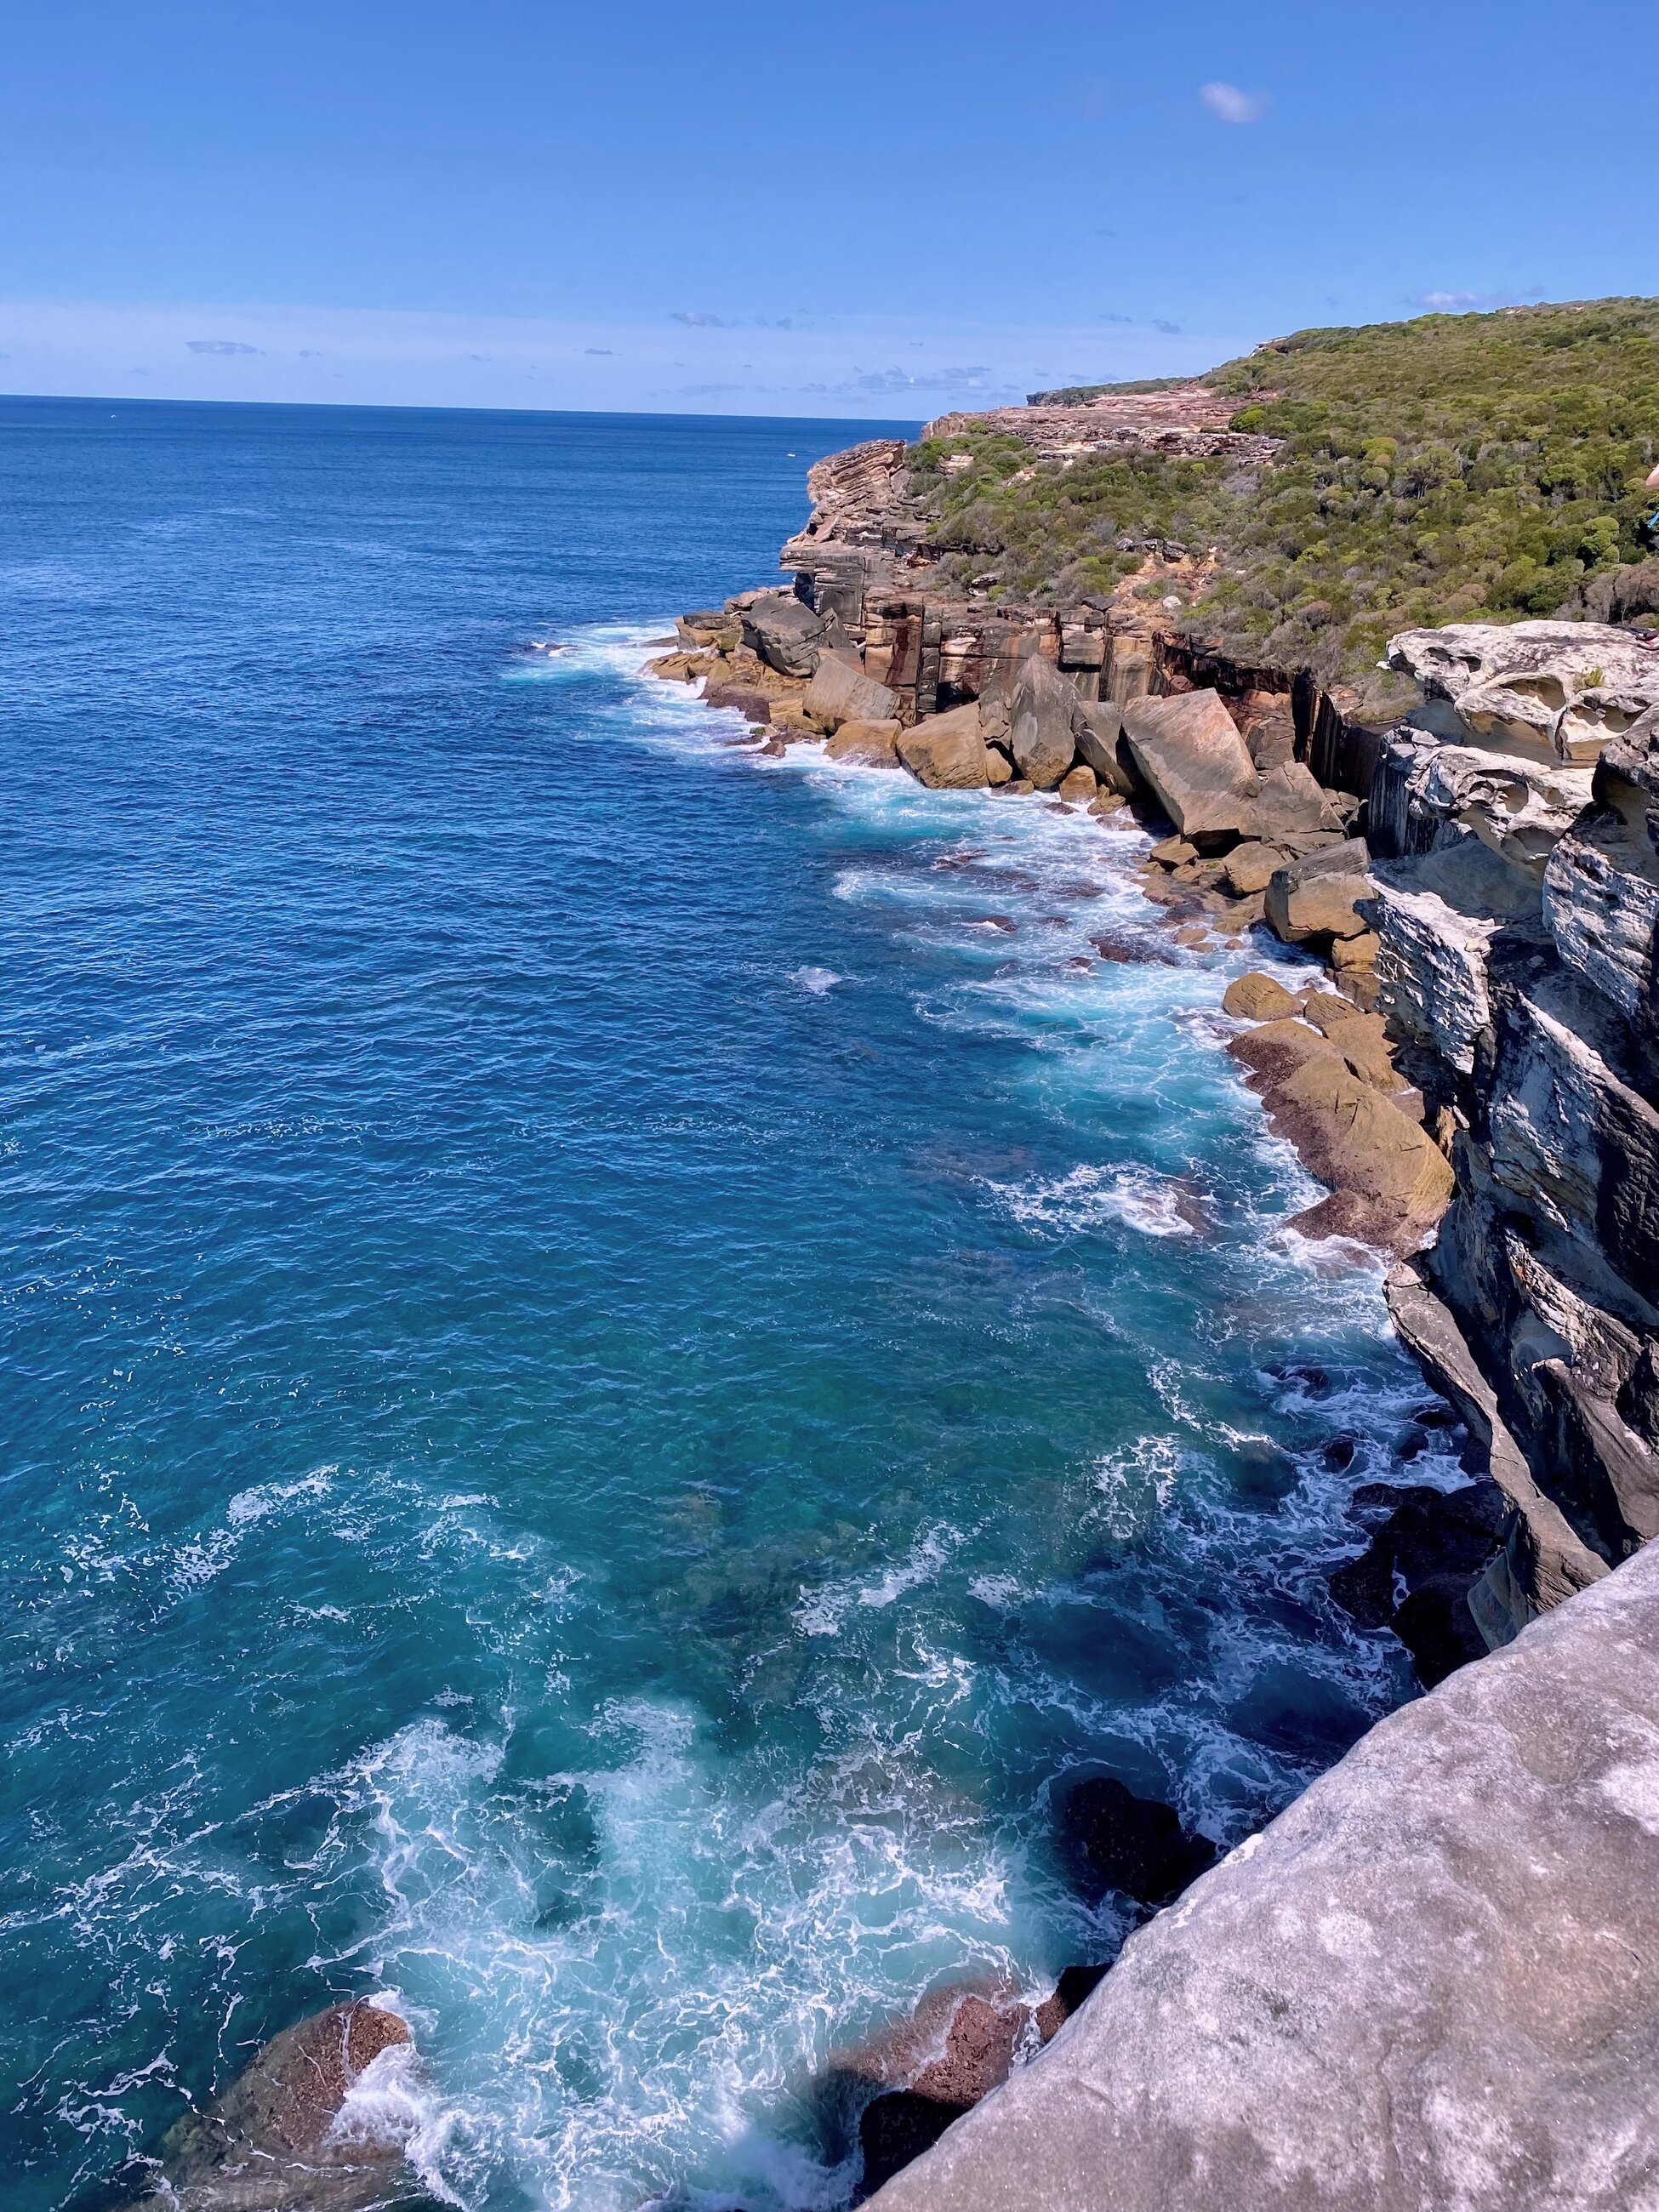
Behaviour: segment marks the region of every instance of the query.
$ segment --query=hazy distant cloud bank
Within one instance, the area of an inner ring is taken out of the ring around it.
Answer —
[[[0,343],[10,355],[4,386],[15,392],[378,404],[744,413],[916,420],[959,408],[987,407],[1054,384],[1190,373],[1246,349],[1253,333],[1097,313],[1080,325],[1009,325],[962,318],[836,317],[686,309],[623,323],[260,305],[105,303],[0,299]]]

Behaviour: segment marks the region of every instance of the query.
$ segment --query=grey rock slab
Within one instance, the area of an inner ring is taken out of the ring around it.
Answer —
[[[1117,1965],[1053,2043],[871,2200],[884,2212],[1652,2212],[1659,2204],[1659,2102],[1650,2094],[1659,2056],[1659,1551],[1647,1552],[1377,1726],[1287,1810],[1128,1941]]]
[[[741,639],[762,660],[781,674],[801,678],[812,675],[827,629],[823,618],[789,592],[758,598],[741,615]]]

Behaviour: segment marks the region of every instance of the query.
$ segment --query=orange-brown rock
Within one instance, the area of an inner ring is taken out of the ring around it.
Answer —
[[[171,2129],[162,2146],[162,2169],[175,2212],[356,2212],[386,2201],[401,2143],[335,2130],[349,2090],[381,2051],[412,2042],[408,2025],[394,2013],[357,2001],[332,2007],[283,2031],[260,2049],[244,2072],[205,2111],[188,2114]]]

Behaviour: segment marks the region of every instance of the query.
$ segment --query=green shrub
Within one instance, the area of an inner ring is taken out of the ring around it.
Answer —
[[[933,542],[981,563],[994,550],[1004,599],[1030,598],[1047,588],[1102,591],[1138,566],[1151,541],[1217,552],[1217,576],[1183,617],[1183,629],[1240,656],[1310,666],[1322,681],[1368,684],[1382,641],[1393,629],[1455,619],[1507,619],[1646,605],[1653,497],[1642,486],[1659,453],[1659,301],[1618,299],[1297,333],[1212,371],[1205,381],[1240,403],[1233,426],[1280,441],[1276,463],[1267,468],[1139,453],[1035,465],[1018,440],[974,432],[916,448],[915,484],[932,512]],[[1165,381],[1038,396],[1053,400],[1162,387]],[[972,452],[974,468],[947,477],[938,470],[945,452]]]

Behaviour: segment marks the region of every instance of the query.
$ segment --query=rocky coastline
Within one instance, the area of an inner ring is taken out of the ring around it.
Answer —
[[[975,790],[1139,822],[1153,836],[1141,886],[1184,946],[1236,945],[1258,931],[1323,965],[1305,989],[1253,972],[1229,987],[1224,1009],[1243,1024],[1228,1046],[1270,1121],[1330,1194],[1291,1224],[1310,1237],[1351,1237],[1388,1257],[1387,1299],[1398,1334],[1471,1437],[1462,1490],[1370,1483],[1352,1502],[1366,1547],[1333,1572],[1333,1594],[1361,1625],[1399,1635],[1425,1689],[1515,1639],[1529,1623],[1607,1577],[1659,1526],[1659,653],[1650,635],[1586,621],[1446,626],[1390,639],[1388,672],[1413,687],[1416,706],[1393,722],[1368,722],[1306,674],[1237,665],[1174,631],[1197,554],[1159,545],[1109,599],[1012,610],[933,588],[923,520],[906,493],[905,448],[881,440],[821,461],[810,474],[813,517],[780,556],[793,580],[686,615],[653,672],[748,718],[749,744],[775,757],[796,743],[941,789]],[[920,2060],[902,2036],[866,2079],[860,2134],[866,2194],[926,2149],[1054,2031],[1036,2012],[969,1991],[923,2007],[935,2033]],[[1174,1875],[1126,1872],[1122,1832],[1175,1817],[1121,1792],[1095,1844],[1115,1887],[1152,1911],[1204,1870],[1200,1838],[1174,1838]],[[1105,435],[1220,449],[1236,433],[1165,392],[1154,408],[1120,400]],[[1020,434],[1063,456],[1085,410],[1030,410]],[[1057,2024],[1103,1970],[1076,1968],[1049,2002]]]
[[[1551,1794],[1551,1728],[1572,1738],[1602,1685],[1581,1646],[1642,1637],[1615,1571],[1659,1527],[1659,660],[1639,633],[1588,622],[1449,626],[1392,638],[1388,670],[1415,706],[1381,723],[1304,672],[1238,664],[1178,633],[1175,621],[1205,553],[1160,543],[1110,597],[1023,607],[941,589],[900,443],[878,440],[814,466],[811,520],[781,551],[788,580],[684,615],[652,670],[747,722],[732,742],[775,757],[799,743],[872,769],[1142,825],[1152,837],[1139,881],[1176,943],[1194,951],[1258,940],[1308,957],[1304,988],[1253,971],[1225,993],[1240,1076],[1328,1194],[1291,1224],[1309,1238],[1345,1237],[1385,1255],[1393,1321],[1468,1449],[1462,1488],[1370,1482],[1352,1494],[1357,1551],[1331,1572],[1331,1593],[1360,1626],[1398,1635],[1428,1696],[1381,1725],[1287,1814],[1228,1856],[1109,1775],[1073,1780],[1054,1808],[1081,1888],[1121,1898],[1139,1929],[1116,1961],[1079,1960],[1040,2003],[991,1986],[933,1990],[890,2033],[833,2055],[816,2089],[825,2139],[856,2162],[858,2197],[932,2206],[1105,2200],[1089,2173],[1115,2160],[1115,2204],[1627,2203],[1628,2160],[1608,2197],[1479,2186],[1453,2200],[1376,2165],[1371,2092],[1388,2057],[1357,2062],[1346,2104],[1285,2022],[1340,2010],[1345,1973],[1319,1950],[1340,1907],[1361,1960],[1375,1962],[1408,1891],[1424,1943],[1497,1960],[1504,2004],[1526,1971],[1489,1925],[1520,1911],[1509,1871],[1483,1868],[1459,1809],[1410,1802],[1412,1771],[1443,1789],[1461,1764],[1517,1802],[1559,1860],[1589,1754]],[[331,2212],[416,2202],[397,2082],[418,2063],[406,2022],[358,2000],[288,2028],[128,2186],[192,2212]],[[1117,445],[1263,462],[1262,447],[1196,387],[1131,400],[1014,411],[1009,429],[1048,459]],[[1615,1943],[1633,1911],[1599,1810],[1595,1940]],[[1468,2037],[1469,2002],[1443,1961],[1419,1966],[1433,2017]],[[1659,1724],[1650,1655],[1606,1741]],[[1387,1976],[1354,2050],[1412,2006]],[[1422,2172],[1446,2155],[1433,2114],[1413,2124]],[[1221,2065],[1232,2085],[1220,2118],[1193,2087]],[[1601,1610],[1577,1637],[1562,1601],[1593,1589]],[[1212,2002],[1228,2027],[1218,2056],[1192,2021]],[[1540,1707],[1531,1654],[1553,1674]]]

